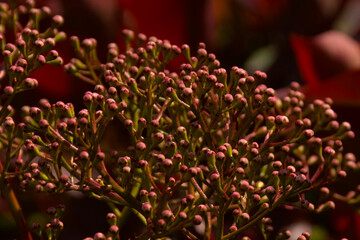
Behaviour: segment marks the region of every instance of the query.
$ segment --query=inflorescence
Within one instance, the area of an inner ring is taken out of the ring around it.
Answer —
[[[118,239],[127,216],[134,213],[144,225],[134,235],[136,239],[154,239],[163,237],[186,236],[196,240],[199,236],[192,226],[203,224],[203,236],[208,240],[213,233],[216,239],[232,239],[251,227],[257,227],[265,238],[276,235],[278,239],[287,239],[292,234],[287,230],[274,235],[269,213],[277,207],[299,208],[318,213],[335,207],[334,198],[346,201],[358,201],[359,196],[356,191],[348,198],[335,194],[329,186],[333,181],[345,178],[348,173],[360,168],[353,154],[343,152],[342,140],[355,137],[348,122],[338,122],[336,113],[331,109],[332,99],[327,99],[306,103],[297,83],[292,83],[286,96],[277,96],[276,91],[266,86],[266,74],[258,70],[251,76],[243,69],[235,66],[228,71],[223,68],[214,54],[207,51],[204,43],[200,43],[193,57],[188,45],[176,46],[167,41],[124,30],[125,52],[121,53],[119,46],[114,43],[109,44],[106,63],[101,63],[97,56],[97,42],[92,38],[81,40],[73,35],[70,40],[77,56],[64,66],[67,72],[94,86],[94,90],[83,94],[84,109],[75,111],[73,104],[60,101],[52,103],[43,98],[36,107],[25,106],[21,108],[22,121],[16,124],[13,118],[15,111],[10,104],[17,93],[36,87],[38,81],[28,76],[44,64],[62,65],[63,60],[53,48],[57,42],[65,38],[65,34],[57,29],[63,22],[62,16],[54,16],[49,27],[42,33],[38,29],[40,19],[50,16],[49,8],[36,9],[30,0],[26,5],[15,6],[4,4],[0,6],[2,25],[0,37],[2,57],[1,70],[1,147],[3,154],[1,158],[1,186],[10,190],[1,192],[5,195],[11,190],[7,180],[17,178],[22,189],[28,191],[55,193],[78,191],[107,203],[112,211],[106,216],[110,226],[107,233],[96,233],[91,239]],[[124,138],[128,148],[109,150],[103,143],[105,131],[119,120],[129,133]],[[64,225],[59,219],[63,206],[47,210],[52,220],[42,229],[36,222],[33,226],[35,232],[50,240],[56,238]],[[177,72],[167,70],[168,62],[182,54],[185,61]],[[318,202],[309,202],[304,193],[317,190],[322,196]],[[28,21],[23,27],[14,16],[28,15]],[[6,34],[15,34],[14,43],[7,42]],[[305,232],[297,239],[310,239],[309,233]],[[5,26],[12,29],[12,33],[4,32]]]

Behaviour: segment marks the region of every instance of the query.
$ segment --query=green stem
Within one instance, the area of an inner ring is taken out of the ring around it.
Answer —
[[[27,226],[27,224],[21,208],[19,203],[13,190],[8,185],[3,182],[5,181],[1,181],[0,184],[1,190],[2,188],[2,193],[5,199],[8,204],[13,217],[19,229],[21,235],[21,239],[33,240],[31,239],[33,239],[31,234]],[[5,175],[4,169],[1,162],[0,163],[0,170],[2,173],[2,175]]]
[[[188,230],[185,228],[182,229],[182,230],[184,234],[186,234],[189,238],[193,240],[197,240],[198,238]],[[208,239],[210,239],[209,237]]]
[[[9,166],[10,168],[11,159],[10,155],[11,155],[12,148],[13,138],[11,138],[7,141],[9,142],[7,152],[6,150],[6,155],[5,166],[2,166],[1,164],[1,172],[2,174],[0,178],[0,184],[3,184],[5,181],[5,173],[8,172]]]
[[[123,210],[121,212],[119,218],[118,216],[117,224],[119,228],[119,229],[123,229],[122,228],[126,222],[126,221],[132,210],[132,208],[127,206],[124,206]],[[137,181],[135,181],[135,183],[130,192],[131,196],[135,197],[137,196],[139,192],[141,187],[141,183]],[[140,220],[142,220],[141,217]],[[146,224],[146,219],[145,222]],[[137,216],[139,216],[138,214]]]
[[[226,235],[221,239],[223,240],[230,239],[234,237],[248,228],[255,224],[267,214],[272,210],[268,209],[264,211],[255,218],[253,219],[247,224],[233,232]]]
[[[205,203],[206,202],[209,208],[213,211],[215,210],[214,206],[213,205],[209,200],[207,197],[207,195],[203,192],[201,188],[196,181],[194,177],[192,177],[191,180],[192,185],[193,185],[199,194],[202,199],[203,199]],[[213,212],[216,213],[216,212],[217,211]]]
[[[113,189],[116,193],[120,195],[120,197],[124,199],[130,206],[140,212],[143,212],[141,208],[141,203],[137,200],[131,195],[128,195],[122,187],[112,178],[108,172],[104,163],[105,162],[100,162],[98,166],[97,165],[97,169],[105,180],[107,181],[112,185]]]
[[[96,85],[96,82],[92,79],[88,77],[83,75],[84,74],[78,73],[73,74],[76,76],[74,77],[76,77],[87,83],[91,84],[92,85]]]
[[[90,76],[91,76],[95,83],[96,84],[101,84],[102,86],[102,82],[101,81],[96,74],[90,60],[87,57],[86,60],[86,64],[88,67],[90,72]]]
[[[206,215],[205,222],[205,227],[204,240],[210,240],[211,238],[211,233],[212,225],[211,218],[211,214],[209,211]]]
[[[147,220],[141,213],[136,210],[132,208],[131,209],[132,211],[144,225],[145,226],[147,226]]]
[[[226,235],[221,239],[223,240],[230,239],[234,237],[240,233],[247,229],[255,224],[279,205],[292,196],[295,195],[299,194],[305,190],[303,190],[296,193],[297,194],[292,193],[286,194],[281,195],[273,204],[270,208],[264,210],[260,213],[256,213],[252,219],[246,224],[240,228],[239,228],[235,231]]]
[[[232,144],[242,137],[245,133],[245,131],[249,130],[251,124],[254,120],[255,116],[258,114],[259,110],[257,109],[251,113],[249,113],[247,112],[248,117],[249,116],[246,121],[239,129],[236,133],[236,135],[231,139],[229,139],[229,142]]]
[[[1,123],[5,121],[4,120],[6,116],[6,115],[3,114],[7,111],[7,108],[10,104],[14,98],[15,97],[15,93],[14,92],[11,96],[10,95],[4,104],[3,104],[1,109],[0,112],[0,121]]]
[[[220,207],[218,212],[217,221],[217,227],[216,240],[221,240],[223,236],[224,224],[224,216],[225,212],[223,210],[225,209],[223,208],[224,206],[222,199],[219,205]]]
[[[58,140],[68,146],[72,151],[77,152],[79,149],[67,140],[62,136],[54,129],[51,127],[49,127],[49,133]]]

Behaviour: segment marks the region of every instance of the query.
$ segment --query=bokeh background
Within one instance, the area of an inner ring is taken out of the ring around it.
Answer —
[[[265,71],[268,75],[267,85],[285,92],[288,84],[293,81],[301,83],[308,100],[319,98],[331,97],[336,102],[334,106],[340,121],[350,121],[356,136],[360,135],[360,0],[166,0],[37,0],[37,6],[47,5],[53,10],[53,14],[62,14],[66,20],[63,29],[69,36],[76,35],[81,39],[92,37],[97,39],[100,58],[105,59],[107,44],[111,42],[122,44],[121,30],[126,28],[162,39],[167,39],[173,44],[180,45],[187,42],[194,50],[200,41],[206,43],[208,50],[216,55],[224,68],[229,69],[234,65],[245,69],[251,74],[256,70]],[[47,207],[61,203],[67,204],[67,210],[64,218],[65,226],[62,239],[81,239],[98,231],[106,231],[107,227],[104,221],[108,207],[94,200],[85,200],[81,194],[68,194],[64,196],[50,197],[44,195],[39,199],[27,194],[19,193],[29,220],[45,221],[43,214]],[[274,221],[276,231],[286,225],[291,225],[295,231],[307,230],[313,233],[312,239],[338,239],[342,236],[351,239],[360,239],[360,218],[349,206],[338,204],[336,210],[328,215],[315,216],[306,213],[282,211],[275,214]],[[47,66],[33,74],[39,80],[38,99],[34,98],[32,93],[25,93],[17,104],[36,104],[40,98],[45,97],[53,101],[73,101],[79,111],[81,104],[82,93],[92,87],[68,76],[59,68]],[[0,233],[1,239],[12,239],[17,237],[16,229],[6,205],[1,198],[0,203]],[[353,175],[338,187],[346,194],[348,188],[360,185],[360,177]],[[345,143],[345,150],[354,152],[356,156],[360,156],[360,142],[358,137]],[[71,49],[67,41],[57,46],[66,63],[72,56]],[[175,71],[182,59],[175,59],[170,68]],[[257,238],[255,232],[252,237]]]

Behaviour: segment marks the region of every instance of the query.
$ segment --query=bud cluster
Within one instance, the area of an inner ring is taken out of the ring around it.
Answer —
[[[116,43],[108,44],[107,63],[101,63],[96,53],[97,41],[91,38],[82,40],[73,35],[70,40],[77,56],[64,66],[66,71],[84,81],[94,85],[94,90],[85,92],[83,96],[84,108],[77,112],[72,104],[59,101],[54,104],[43,98],[36,107],[25,106],[21,109],[22,122],[16,125],[12,117],[14,111],[9,104],[16,93],[37,86],[37,81],[28,77],[35,69],[46,63],[57,65],[63,62],[53,48],[56,42],[65,37],[57,28],[63,21],[60,16],[53,17],[51,26],[40,34],[38,30],[39,20],[50,15],[49,8],[36,9],[29,0],[26,5],[21,5],[12,12],[6,4],[0,6],[1,18],[14,25],[12,14],[29,14],[29,20],[24,28],[14,27],[17,41],[13,44],[4,42],[6,33],[0,33],[1,49],[4,61],[0,79],[4,86],[1,93],[0,130],[1,148],[6,149],[7,155],[1,175],[1,185],[8,176],[19,180],[21,189],[39,192],[56,193],[67,191],[79,191],[107,203],[114,212],[106,216],[110,226],[107,234],[97,233],[90,239],[119,239],[121,228],[130,212],[134,213],[144,225],[144,230],[133,235],[137,239],[153,239],[181,235],[195,239],[194,225],[204,224],[204,239],[209,239],[212,232],[216,232],[216,239],[232,239],[257,223],[258,230],[270,239],[274,230],[268,214],[279,206],[297,207],[317,213],[335,208],[334,199],[350,202],[360,197],[355,191],[344,198],[325,186],[343,178],[360,167],[354,156],[344,152],[342,140],[354,138],[349,122],[338,122],[330,99],[306,103],[297,83],[292,83],[286,97],[278,97],[275,90],[266,86],[267,75],[260,71],[250,74],[238,66],[226,71],[213,53],[209,53],[202,42],[193,53],[186,43],[180,47],[152,36],[148,38],[142,33],[137,36],[130,30],[122,31],[126,49],[124,54]],[[104,143],[106,131],[119,122],[127,131],[127,149],[109,149]],[[57,238],[58,229],[62,229],[62,222],[54,217],[44,230],[51,239]],[[187,61],[181,65],[178,72],[167,70],[167,64],[181,53]],[[318,202],[310,202],[304,193],[319,190],[323,194]],[[291,235],[288,230],[277,234],[277,239],[287,239]],[[231,225],[226,230],[225,215],[231,217]],[[10,171],[10,163],[15,158],[14,170]],[[302,238],[309,239],[309,233],[302,233]]]
[[[63,223],[60,219],[64,213],[65,207],[63,204],[60,204],[56,207],[50,207],[47,209],[47,213],[49,221],[49,222],[44,225],[46,226],[41,227],[41,226],[38,222],[34,222],[32,225],[32,232],[34,232],[36,236],[42,239],[58,239],[61,231],[64,227]]]
[[[63,61],[56,50],[53,49],[56,43],[65,39],[66,34],[57,29],[63,24],[63,18],[58,15],[51,17],[51,10],[47,7],[35,8],[33,1],[27,1],[25,5],[20,5],[14,8],[6,3],[1,3],[0,14],[2,25],[0,33],[0,50],[2,57],[0,80],[3,86],[2,93],[6,98],[1,98],[1,105],[6,108],[8,104],[7,99],[12,99],[14,94],[27,90],[35,88],[38,84],[37,79],[27,77],[44,64],[57,65],[62,65]],[[51,22],[44,31],[39,31],[39,24],[50,20]],[[19,21],[19,19],[29,19],[24,23]],[[0,117],[3,117],[4,113],[1,111],[2,115]],[[15,39],[12,42],[7,40]],[[11,32],[6,30],[10,28]]]
[[[139,210],[146,220],[147,231],[140,236],[158,237],[170,235],[182,229],[217,217],[219,239],[231,238],[287,200],[297,198],[293,204],[301,206],[311,211],[321,212],[329,202],[310,203],[302,193],[318,188],[325,182],[329,183],[346,176],[347,172],[359,169],[359,165],[353,158],[350,162],[343,154],[342,140],[355,137],[348,122],[338,123],[336,114],[331,108],[331,99],[318,100],[306,105],[298,84],[292,83],[287,97],[279,98],[274,90],[266,86],[266,74],[257,70],[252,76],[240,68],[234,67],[229,71],[222,69],[214,54],[208,52],[202,42],[192,57],[188,45],[179,47],[153,37],[147,38],[141,33],[133,44],[135,37],[132,31],[125,29],[124,34],[127,48],[125,54],[120,53],[117,44],[109,44],[108,62],[101,65],[93,52],[97,43],[90,39],[83,40],[82,44],[75,44],[80,57],[67,64],[67,69],[82,79],[90,78],[95,86],[94,92],[85,93],[84,101],[91,119],[118,118],[128,131],[130,138],[128,152],[111,158],[112,176],[125,192],[136,190],[142,206]],[[166,69],[167,62],[182,52],[189,63],[181,64],[179,73],[172,72]],[[226,212],[235,212],[234,223],[228,231],[219,226]],[[95,117],[100,110],[102,116]],[[269,232],[270,227],[264,229]]]

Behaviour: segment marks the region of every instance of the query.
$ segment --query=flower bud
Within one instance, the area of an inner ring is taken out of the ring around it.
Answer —
[[[193,219],[194,224],[197,225],[201,224],[202,220],[202,217],[199,215],[195,215]]]
[[[299,239],[299,238],[301,239],[300,240],[304,239],[305,240],[310,240],[311,237],[309,232],[303,232],[301,236],[297,239]],[[300,237],[302,236],[305,238],[301,238]]]
[[[277,115],[275,118],[275,123],[280,126],[285,126],[289,123],[289,119],[285,116],[281,115]]]
[[[106,238],[106,237],[103,233],[99,232],[97,233],[93,236],[93,239],[96,240],[105,240]]]
[[[129,166],[125,166],[122,168],[122,172],[126,174],[127,174],[131,172],[131,167]]]
[[[3,91],[4,91],[5,94],[9,96],[13,94],[14,92],[14,88],[10,86],[6,86]]]
[[[187,213],[183,211],[182,211],[179,213],[179,217],[183,220],[187,219]]]
[[[152,206],[149,202],[146,202],[142,203],[142,210],[147,213],[148,213],[152,210]]]
[[[337,176],[340,178],[346,178],[347,174],[346,171],[342,170],[341,169],[338,173],[337,171]]]
[[[146,144],[143,142],[138,142],[136,145],[136,150],[142,152],[146,150]]]
[[[162,165],[165,166],[163,167],[167,169],[172,168],[173,164],[173,163],[171,159],[165,159],[162,161]]]
[[[183,91],[182,90],[184,96],[187,97],[191,97],[193,94],[193,90],[190,88],[184,88]]]
[[[231,197],[233,200],[234,201],[240,200],[241,196],[241,194],[240,193],[235,191],[235,193],[234,191],[231,195]]]
[[[156,200],[157,198],[157,194],[155,192],[151,191],[152,192],[149,192],[148,196],[150,200]]]
[[[241,180],[239,186],[241,190],[246,191],[248,190],[250,186],[249,182],[245,180]]]
[[[55,15],[54,17],[53,15],[52,22],[52,27],[55,28],[59,27],[59,26],[63,25],[64,21],[63,17],[59,15]]]
[[[45,185],[44,190],[47,192],[53,192],[55,190],[56,186],[54,183],[49,182]]]
[[[32,89],[38,86],[38,81],[36,79],[32,78],[25,78],[23,82],[27,88],[28,89]]]
[[[68,176],[64,174],[59,177],[59,181],[62,183],[67,183],[68,181]]]
[[[110,230],[108,230],[111,235],[117,235],[119,232],[119,227],[114,224],[115,225],[111,225],[109,229]]]
[[[88,152],[87,151],[84,151],[80,152],[79,156],[79,160],[84,161],[89,161],[89,157],[90,157]]]
[[[215,182],[213,181],[218,181],[220,179],[220,175],[217,173],[212,173],[210,176],[210,181]]]
[[[15,122],[14,122],[13,118],[9,117],[6,117],[4,122],[4,126],[6,130],[10,133],[14,130],[15,126]]]
[[[224,161],[226,157],[224,153],[222,152],[217,152],[215,156],[215,159],[220,162],[223,163],[223,161]]]
[[[272,199],[276,193],[276,191],[274,187],[272,186],[268,186],[267,188],[266,186],[265,192],[269,199],[269,200],[273,200]]]
[[[229,105],[230,104],[233,102],[233,96],[230,94],[225,94],[224,97],[224,101],[227,102],[225,103]]]
[[[43,129],[47,129],[49,126],[49,124],[47,120],[45,119],[41,119],[39,122],[39,127]]]
[[[327,202],[320,205],[316,210],[317,213],[321,213],[323,212],[331,209],[331,210],[335,209],[335,203],[332,201],[327,201]]]
[[[240,157],[239,163],[242,168],[246,168],[248,166],[249,162],[247,158],[243,157],[241,159]]]
[[[171,211],[171,210],[166,209],[168,210],[164,210],[161,212],[161,216],[166,219],[170,219],[173,215],[173,213]]]
[[[243,221],[248,222],[250,219],[250,215],[247,213],[242,213],[240,216],[240,217]]]

